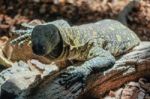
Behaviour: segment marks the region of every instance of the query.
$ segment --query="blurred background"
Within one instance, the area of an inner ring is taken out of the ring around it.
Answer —
[[[0,69],[4,70],[5,69],[1,67],[8,67],[7,64],[10,65],[12,64],[12,61],[24,60],[33,59],[36,57],[37,61],[40,58],[42,62],[42,59],[41,57],[34,56],[30,47],[26,46],[22,47],[22,49],[16,47],[14,48],[7,46],[6,42],[13,38],[13,34],[11,32],[12,29],[22,29],[21,23],[28,23],[35,19],[39,21],[40,22],[44,22],[42,21],[48,22],[53,21],[59,19],[64,19],[68,21],[71,25],[78,25],[87,23],[94,22],[108,18],[118,20],[118,16],[122,16],[125,20],[125,24],[131,29],[139,36],[142,41],[150,41],[150,0],[135,0],[140,2],[136,3],[131,2],[134,0],[0,0],[0,65]],[[148,90],[147,92],[149,95],[150,91],[150,84],[149,81],[146,85],[144,82],[144,88]],[[144,99],[150,99],[150,94],[149,97]],[[7,53],[3,53],[3,50],[7,51],[5,52]],[[114,95],[110,91],[110,95]],[[8,57],[8,56],[12,56],[13,57]],[[134,99],[132,98],[127,98],[130,99]],[[133,93],[135,92],[133,89]],[[27,64],[30,65],[32,64]],[[106,98],[109,99],[111,98]]]
[[[47,22],[58,19],[62,19],[62,18],[66,20],[72,24],[82,24],[86,23],[93,22],[107,18],[110,18],[117,19],[118,13],[123,10],[128,3],[133,0],[0,0],[0,35],[7,34],[12,27],[19,27],[21,23],[26,22],[28,22],[34,19],[38,19],[43,20]],[[150,1],[148,0],[142,0],[139,5],[134,5],[134,7],[127,17],[127,23],[129,27],[130,28],[136,32],[142,40],[150,40]]]

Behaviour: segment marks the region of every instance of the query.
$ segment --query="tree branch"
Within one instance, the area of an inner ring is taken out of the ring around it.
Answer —
[[[136,80],[140,78],[141,77],[150,75],[150,42],[142,42],[139,46],[135,47],[131,52],[127,54],[122,56],[116,63],[114,66],[114,67],[102,74],[95,74],[89,77],[88,81],[87,82],[87,86],[84,92],[83,91],[82,89],[75,93],[74,94],[70,92],[71,89],[66,90],[64,87],[59,84],[59,73],[52,75],[48,77],[48,76],[42,79],[41,78],[39,79],[36,78],[40,76],[30,76],[29,79],[26,79],[26,76],[22,77],[18,79],[14,78],[15,79],[11,80],[13,77],[4,83],[2,87],[3,90],[1,91],[5,90],[5,95],[6,93],[6,92],[12,93],[12,92],[9,91],[9,88],[13,88],[17,88],[17,91],[19,91],[19,94],[18,92],[14,94],[14,92],[13,95],[13,96],[21,98],[36,99],[57,99],[55,98],[69,99],[74,97],[75,99],[78,98],[85,98],[89,97],[93,98],[99,98],[103,97],[105,93],[111,91],[109,90],[115,89],[120,87],[125,83],[132,80]],[[20,85],[16,83],[20,83],[15,81],[19,81],[19,79],[23,79],[24,83],[25,84]],[[82,83],[77,83],[73,85],[74,88],[80,85]],[[34,75],[41,75],[40,73],[36,72],[35,71]],[[33,81],[29,83],[30,79],[32,80]],[[5,87],[9,85],[11,86],[7,87]],[[9,95],[11,94],[7,94],[7,96]],[[33,86],[31,85],[35,85],[35,86]],[[35,84],[33,83],[36,83],[36,85]]]

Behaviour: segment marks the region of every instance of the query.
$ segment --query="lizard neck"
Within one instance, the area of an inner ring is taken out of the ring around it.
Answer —
[[[63,50],[63,40],[60,33],[58,31],[59,35],[58,34],[59,38],[59,41],[55,48],[47,55],[51,58],[56,59],[62,54]]]
[[[53,52],[49,53],[50,58],[51,57],[54,58],[58,58],[61,54],[63,51],[63,42],[59,42],[59,44],[54,48],[55,49],[51,51]]]
[[[47,55],[48,59],[52,60],[50,61],[56,61],[54,62],[66,60],[67,57],[69,52],[69,48],[67,47],[63,47],[59,48],[58,46],[58,49],[54,51],[49,54],[48,53],[48,57]],[[58,52],[59,49],[60,52]],[[58,55],[58,53],[59,53],[59,54]]]

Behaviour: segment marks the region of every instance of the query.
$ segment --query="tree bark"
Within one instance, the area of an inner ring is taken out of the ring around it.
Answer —
[[[8,83],[4,83],[2,89],[6,90],[5,91],[5,92],[9,92],[9,88],[17,88],[18,93],[12,96],[14,96],[18,98],[29,99],[71,99],[75,99],[79,98],[83,99],[90,98],[90,99],[94,98],[102,98],[105,94],[111,90],[121,87],[123,84],[130,81],[139,79],[140,77],[149,76],[150,74],[150,42],[141,42],[141,44],[133,49],[131,52],[124,55],[118,60],[117,60],[115,64],[112,68],[105,72],[100,74],[95,74],[89,77],[87,81],[87,85],[84,92],[83,91],[82,89],[81,89],[75,93],[71,93],[70,89],[66,90],[63,85],[62,87],[59,83],[60,78],[58,73],[54,75],[48,76],[43,79],[37,79],[38,76],[31,76],[26,82],[26,77],[18,79],[23,79],[25,84],[21,85],[19,84],[21,83],[14,81],[17,80],[15,77],[13,80],[5,81]],[[70,88],[74,88],[80,85],[82,83],[76,83]],[[38,75],[41,73],[39,73],[35,72],[37,73],[32,73]],[[31,78],[32,82],[29,83],[29,82]],[[35,84],[34,85],[35,82],[39,82]],[[9,87],[6,86],[10,85],[9,86]],[[8,93],[7,96],[9,95]]]

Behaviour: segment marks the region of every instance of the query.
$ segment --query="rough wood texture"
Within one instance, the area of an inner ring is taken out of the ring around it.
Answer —
[[[89,84],[90,88],[89,86],[86,93],[82,96],[89,96],[87,95],[94,97],[99,98],[103,97],[104,94],[109,91],[120,87],[125,83],[134,80],[132,81],[137,80],[141,77],[148,76],[150,75],[150,42],[142,42],[138,47],[134,48],[135,49],[131,52],[125,55],[120,59],[118,60],[113,68],[105,72],[104,75],[101,76],[97,78],[97,80],[92,83]]]
[[[66,90],[62,85],[61,87],[58,83],[59,79],[59,76],[52,80],[53,81],[47,80],[38,87],[39,88],[32,97],[28,98],[30,99],[34,99],[38,98],[39,99],[47,98],[57,99],[58,97],[61,99],[76,99],[79,95],[83,96],[82,97],[82,99],[86,97],[87,98],[86,96],[90,97],[98,98],[102,97],[105,93],[112,89],[118,88],[126,82],[137,79],[144,76],[150,75],[150,42],[143,42],[131,52],[125,55],[117,61],[114,67],[108,71],[105,72],[104,75],[99,76],[96,81],[92,79],[94,78],[90,78],[88,81],[89,84],[88,85],[84,94],[82,95],[81,94],[82,94],[81,90],[74,94],[70,93],[70,90],[72,89]],[[79,83],[72,86],[75,87],[74,88],[79,85]]]
[[[79,98],[86,99],[87,97],[91,99],[96,98],[100,98],[104,96],[106,92],[108,92],[113,89],[119,88],[121,86],[125,83],[129,81],[136,80],[141,77],[150,75],[150,42],[142,42],[139,46],[133,49],[133,51],[125,55],[118,60],[113,68],[107,71],[103,74],[98,75],[93,78],[91,75],[91,78],[89,77],[87,86],[85,92],[82,92],[82,90],[80,90],[76,93],[73,94],[70,92],[71,88],[74,88],[81,84],[79,83],[77,83],[67,90],[62,86],[59,83],[59,74],[53,75],[55,76],[45,77],[44,79],[40,79],[43,81],[39,81],[40,83],[36,86],[32,87],[32,91],[28,86],[33,85],[32,83],[26,83],[25,86],[18,86],[19,81],[15,84],[14,83],[17,81],[13,80],[12,81],[14,82],[9,83],[10,80],[5,83],[4,85],[9,85],[13,83],[14,85],[18,85],[13,88],[25,88],[25,91],[30,91],[32,92],[25,92],[18,89],[20,93],[19,94],[11,95],[23,99],[48,99],[74,99]],[[6,90],[5,86],[2,87]],[[31,95],[27,94],[29,93],[33,94]],[[35,80],[33,80],[33,83],[34,83]],[[10,90],[13,91],[13,89]],[[96,78],[95,80],[93,79]],[[9,95],[8,93],[7,96]]]

